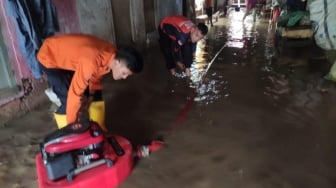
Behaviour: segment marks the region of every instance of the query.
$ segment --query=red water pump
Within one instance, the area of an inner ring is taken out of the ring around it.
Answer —
[[[126,139],[117,135],[104,134],[98,125],[94,122],[75,122],[46,136],[44,140],[40,145],[41,152],[35,157],[36,163],[39,188],[53,188],[57,187],[68,188],[90,188],[94,187],[107,188],[113,188],[120,184],[132,171],[135,157],[140,158],[148,156],[153,151],[157,150],[163,146],[163,142],[159,141],[154,141],[145,146],[140,146],[133,150],[131,143]]]

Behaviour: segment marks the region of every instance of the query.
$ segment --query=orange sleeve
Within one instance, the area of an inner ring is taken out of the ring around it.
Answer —
[[[98,79],[93,77],[93,79],[92,77],[89,83],[89,86],[90,90],[94,90],[94,91],[98,90],[102,90],[101,79]]]
[[[42,43],[42,44],[37,54],[37,58],[39,62],[40,63],[45,67],[49,68],[53,68],[55,63],[54,62],[56,61],[54,55],[52,47],[52,40],[48,38]]]
[[[89,84],[89,82],[93,74],[95,74],[97,67],[94,62],[91,61],[86,59],[80,59],[80,62],[74,74],[69,88],[67,102],[66,110],[67,120],[68,124],[76,121],[79,110],[81,106],[81,98]]]

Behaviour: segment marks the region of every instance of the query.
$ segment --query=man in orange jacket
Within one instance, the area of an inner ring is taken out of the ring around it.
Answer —
[[[168,16],[162,19],[158,29],[160,38],[159,41],[161,50],[165,58],[167,68],[170,70],[173,77],[176,73],[175,67],[178,66],[179,68],[184,70],[187,77],[191,77],[190,69],[193,59],[194,48],[197,42],[203,38],[207,34],[208,30],[207,26],[203,22],[196,25],[190,20],[183,16],[177,15],[172,16]]]
[[[59,35],[48,38],[44,41],[36,57],[40,63],[43,72],[47,75],[48,81],[54,92],[60,99],[61,105],[54,114],[58,127],[61,128],[68,124],[78,120],[78,114],[84,105],[82,103],[82,98],[87,98],[90,104],[88,109],[90,118],[98,123],[102,128],[106,130],[104,123],[104,103],[102,100],[102,92],[101,78],[106,74],[111,73],[115,80],[125,79],[134,73],[141,72],[143,65],[143,59],[139,52],[130,47],[118,48],[114,45],[106,41],[90,35],[78,34],[67,34],[63,35]]]

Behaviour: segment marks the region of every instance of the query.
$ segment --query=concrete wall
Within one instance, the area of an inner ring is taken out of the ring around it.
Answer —
[[[53,0],[53,2],[57,10],[58,18],[60,26],[60,33],[79,33],[80,31],[79,20],[78,16],[77,11],[76,1],[70,0]]]
[[[145,29],[146,35],[146,43],[147,47],[151,46],[156,43],[156,42],[158,38],[157,28],[162,18],[166,16],[180,14],[178,15],[183,15],[182,2],[185,0],[144,0],[144,12],[146,31]]]
[[[115,37],[113,20],[111,4],[111,0],[101,0],[97,1],[87,0],[76,0],[77,12],[79,20],[80,31],[83,33],[93,34],[94,35],[111,42],[115,42]]]
[[[53,2],[57,9],[58,17],[61,29],[60,28],[60,33],[83,33],[92,34],[99,37],[111,42],[115,42],[115,36],[111,4],[110,0],[100,0],[98,4],[96,1],[84,0],[54,0]]]
[[[144,9],[144,5],[143,1],[138,0],[136,1],[130,1],[130,5],[131,7],[130,12],[132,36],[132,42],[136,44],[138,47],[142,48],[145,46],[146,38],[145,16]]]
[[[183,14],[188,17],[188,18],[194,22],[196,21],[196,19],[195,0],[184,0],[183,3],[184,1],[183,6]]]
[[[179,14],[182,15],[183,13],[182,4],[182,0],[156,0],[156,25],[158,25],[162,18],[169,15]]]
[[[131,19],[130,16],[130,0],[111,0],[112,5],[113,19],[114,24],[115,28],[115,32],[116,40],[117,44],[121,45],[125,45],[133,43],[132,42]]]
[[[152,32],[156,30],[157,28],[157,26],[155,22],[155,15],[156,15],[155,11],[155,7],[156,5],[155,0],[144,0],[144,11],[145,23],[146,33]]]

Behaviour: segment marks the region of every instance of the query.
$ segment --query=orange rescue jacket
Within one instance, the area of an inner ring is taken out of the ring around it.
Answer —
[[[66,70],[75,71],[68,91],[66,110],[67,120],[68,124],[77,120],[77,114],[81,106],[81,98],[85,90],[89,87],[90,90],[102,90],[101,82],[101,78],[112,70],[108,66],[115,56],[116,51],[116,47],[108,42],[90,35],[78,34],[68,34],[66,35],[60,35],[47,38],[43,43],[37,55],[38,61],[47,68],[63,69]]]
[[[189,36],[190,33],[192,28],[194,27],[194,23],[192,21],[185,17],[180,15],[176,15],[172,16],[168,16],[162,19],[162,20],[160,23],[160,27],[164,33],[168,34],[169,37],[173,40],[181,40],[178,38],[182,37],[178,35],[186,35],[186,37],[185,38]],[[174,27],[177,31],[177,32],[168,31],[163,27],[166,25],[170,25]],[[175,34],[172,34],[173,33]],[[176,36],[177,35],[179,36]]]

